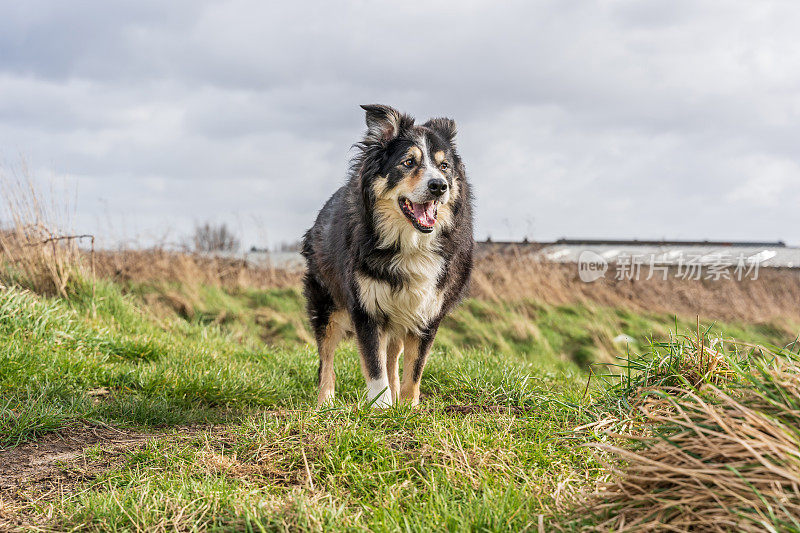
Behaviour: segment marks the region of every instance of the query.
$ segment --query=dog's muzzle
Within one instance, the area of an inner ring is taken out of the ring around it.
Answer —
[[[416,229],[424,233],[429,233],[433,231],[437,219],[438,209],[440,203],[438,199],[425,202],[415,203],[406,198],[401,197],[398,201],[400,209]]]

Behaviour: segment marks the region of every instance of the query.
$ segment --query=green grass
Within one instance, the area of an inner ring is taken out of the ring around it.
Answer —
[[[487,350],[505,356],[541,361],[561,360],[575,363],[579,368],[586,369],[590,363],[613,362],[620,353],[645,351],[652,339],[664,341],[675,328],[674,317],[666,314],[642,313],[588,303],[555,306],[528,299],[506,303],[469,299],[444,320],[436,339],[437,349],[451,353]],[[226,291],[217,287],[191,288],[174,284],[154,285],[137,284],[128,290],[140,300],[159,301],[168,316],[180,315],[197,325],[217,325],[236,342],[255,347],[264,344],[293,347],[305,343],[311,343],[313,338],[305,318],[304,301],[299,289],[254,290]],[[753,342],[779,344],[792,340],[783,323],[751,323],[713,323],[715,332],[722,337],[747,339]],[[696,323],[691,319],[682,319],[676,324],[679,331],[693,331]],[[631,340],[618,340],[622,334]]]
[[[293,529],[486,531],[536,529],[540,513],[549,520],[572,491],[591,484],[603,473],[592,452],[576,444],[607,437],[571,429],[594,420],[602,392],[593,384],[586,395],[587,366],[631,351],[646,352],[652,338],[665,338],[676,326],[672,318],[588,305],[553,306],[531,301],[508,304],[469,300],[444,322],[422,381],[423,404],[419,410],[402,407],[381,411],[366,408],[356,349],[344,342],[337,355],[337,404],[323,412],[315,411],[317,359],[303,315],[303,299],[297,290],[229,291],[208,287],[98,285],[94,301],[89,287],[75,283],[69,299],[47,299],[12,287],[0,292],[0,446],[12,448],[60,428],[90,424],[165,432],[165,436],[122,453],[121,459],[80,482],[77,489],[44,498],[19,499],[18,507],[29,522],[50,515],[50,526],[58,530],[129,531],[165,529],[252,531]],[[769,324],[716,324],[718,334],[762,343],[787,344],[792,336]],[[622,333],[634,339],[626,345],[613,340]],[[215,424],[213,429],[185,430],[196,424]],[[676,328],[690,332],[692,323],[679,321]]]

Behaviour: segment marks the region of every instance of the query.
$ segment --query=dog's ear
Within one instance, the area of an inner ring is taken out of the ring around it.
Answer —
[[[449,143],[454,144],[457,129],[455,121],[449,118],[437,118],[431,119],[423,125],[435,131],[444,137]]]
[[[397,137],[400,133],[401,129],[413,123],[413,119],[402,114],[391,107],[383,105],[374,104],[372,105],[360,105],[366,111],[366,122],[368,129],[366,139],[381,143],[386,143]]]

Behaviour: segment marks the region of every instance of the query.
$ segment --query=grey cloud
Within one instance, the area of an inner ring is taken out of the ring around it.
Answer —
[[[364,129],[359,103],[385,102],[423,117],[449,115],[459,121],[459,142],[477,191],[478,234],[520,237],[533,219],[534,238],[566,235],[715,238],[784,238],[798,242],[799,215],[787,205],[798,200],[800,156],[793,144],[800,133],[800,50],[795,36],[800,10],[788,2],[553,2],[262,3],[30,2],[0,7],[0,154],[6,159],[19,152],[30,157],[41,172],[74,176],[87,222],[106,206],[135,220],[141,228],[163,228],[165,217],[184,230],[202,217],[264,218],[270,240],[295,239],[313,219],[314,211],[344,178],[348,149]],[[245,222],[241,222],[249,240],[263,238]]]

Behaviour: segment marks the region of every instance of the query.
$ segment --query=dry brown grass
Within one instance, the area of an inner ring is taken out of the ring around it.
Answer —
[[[98,277],[117,281],[150,283],[159,282],[173,282],[190,286],[201,284],[229,288],[251,288],[262,289],[292,287],[299,286],[304,272],[297,270],[288,270],[268,267],[254,266],[243,260],[175,251],[157,248],[143,250],[102,251],[97,253],[97,271]]]
[[[692,318],[699,315],[705,319],[734,320],[762,323],[769,322],[788,331],[793,331],[800,318],[800,271],[762,268],[756,280],[706,280],[694,281],[675,278],[631,281],[619,281],[605,278],[592,283],[584,283],[578,278],[576,265],[545,263],[515,254],[481,256],[477,258],[471,286],[471,296],[488,300],[510,302],[529,299],[556,305],[572,303],[592,303],[650,313],[667,313]],[[97,252],[97,277],[127,282],[173,282],[189,286],[202,284],[232,288],[255,288],[259,289],[300,287],[303,271],[255,266],[241,260],[200,255],[160,249]]]
[[[690,390],[668,390],[666,396],[653,396],[638,407],[646,422],[648,436],[642,437],[641,429],[626,437],[640,444],[632,448],[601,444],[595,446],[621,460],[612,467],[613,481],[604,483],[583,504],[581,513],[588,513],[590,519],[582,518],[587,530],[612,531],[780,531],[800,529],[800,371],[795,359],[775,367],[757,371],[746,380],[746,386],[727,391],[709,384],[700,393]]]
[[[190,288],[209,284],[229,289],[252,288],[260,289],[300,287],[303,271],[256,266],[242,260],[168,250],[164,248],[90,252],[94,241],[92,235],[76,235],[69,230],[70,212],[63,197],[39,192],[23,170],[21,179],[0,176],[1,206],[0,221],[6,225],[0,233],[0,283],[17,284],[41,294],[66,295],[70,281],[77,276],[94,281],[95,277],[134,283],[175,283]],[[629,281],[617,281],[610,275],[593,283],[580,282],[576,265],[538,262],[511,246],[505,253],[478,254],[471,289],[473,297],[497,301],[515,301],[530,299],[556,305],[570,303],[590,303],[651,313],[673,313],[685,317],[701,316],[705,319],[737,320],[772,324],[787,332],[795,330],[800,318],[800,270],[761,269],[757,280],[706,280],[694,281],[675,278]]]
[[[529,299],[556,305],[572,303],[592,303],[640,312],[677,314],[683,317],[701,316],[705,319],[732,320],[772,324],[787,331],[793,331],[800,318],[800,270],[762,268],[757,280],[684,280],[676,278],[629,281],[604,278],[593,283],[584,283],[578,278],[576,265],[539,262],[526,257],[510,255],[490,255],[477,258],[471,286],[471,297],[507,302]],[[175,283],[190,287],[208,285],[234,289],[249,288],[262,289],[300,287],[303,271],[253,265],[243,260],[155,248],[142,250],[97,251],[95,255],[97,277],[122,282],[147,283]],[[76,239],[61,240],[57,237],[70,235],[45,222],[47,217],[29,210],[27,216],[16,216],[14,227],[0,234],[0,254],[4,263],[13,266],[18,275],[13,281],[6,266],[4,280],[21,284],[36,292],[48,294],[64,294],[69,280],[78,272],[91,278],[92,257],[87,249],[80,250]]]
[[[490,255],[477,258],[471,288],[471,297],[507,302],[529,299],[556,305],[572,303],[591,303],[649,313],[668,313],[690,318],[700,315],[703,319],[734,320],[759,323],[769,323],[786,331],[794,331],[800,317],[800,270],[762,268],[757,280],[684,280],[676,278],[629,281],[602,279],[592,283],[584,283],[578,278],[576,265],[539,262],[526,257],[510,255]],[[208,285],[234,289],[249,288],[262,289],[300,287],[303,270],[288,270],[254,265],[242,260],[154,248],[142,250],[98,251],[95,255],[97,277],[116,281],[140,283],[174,283],[190,287]],[[80,271],[90,277],[91,258],[88,251],[78,249],[76,240],[50,240],[64,233],[46,224],[16,224],[14,230],[0,235],[3,259],[25,272],[26,287],[40,293],[63,294],[71,276]]]
[[[579,278],[576,264],[543,263],[513,252],[507,254],[478,256],[472,282],[472,293],[474,297],[498,301],[514,301],[524,297],[557,304],[588,302],[651,313],[669,313],[692,318],[698,315],[705,319],[738,320],[754,322],[787,321],[794,323],[800,322],[800,270],[762,268],[756,280],[684,280],[675,277],[617,281],[610,275],[592,283],[584,283]],[[790,324],[784,324],[787,330],[793,329]]]
[[[69,227],[69,209],[63,199],[50,203],[44,202],[24,169],[21,177],[0,176],[0,194],[3,200],[0,210],[0,220],[6,225],[0,229],[0,282],[17,284],[38,293],[66,296],[68,283],[74,275],[91,274],[93,254],[89,253],[87,262],[77,245],[83,241],[93,250],[95,237],[88,235],[76,235],[65,229]]]

